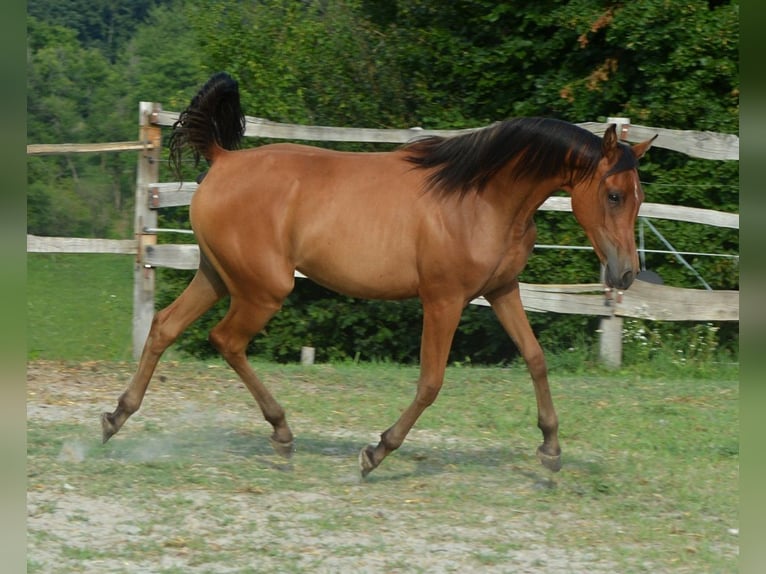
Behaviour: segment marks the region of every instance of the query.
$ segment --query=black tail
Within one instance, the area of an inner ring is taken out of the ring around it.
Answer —
[[[173,125],[169,143],[171,164],[180,180],[181,176],[181,162],[184,149],[190,147],[193,153],[195,168],[199,163],[201,156],[210,161],[212,149],[215,145],[228,150],[239,148],[241,139],[245,131],[245,118],[241,110],[238,83],[230,76],[222,71],[211,77],[195,96]]]

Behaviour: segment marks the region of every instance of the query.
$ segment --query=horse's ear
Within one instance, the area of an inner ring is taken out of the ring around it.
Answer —
[[[632,146],[633,152],[637,160],[642,158],[653,142],[658,136],[658,133],[651,138],[641,143],[636,144]]]
[[[618,139],[616,133],[617,124],[610,124],[605,131],[602,143],[602,154],[606,157],[611,159],[618,148]]]

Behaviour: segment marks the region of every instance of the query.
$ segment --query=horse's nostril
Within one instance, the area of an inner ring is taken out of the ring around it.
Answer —
[[[628,270],[624,272],[624,273],[621,279],[621,285],[623,289],[627,288],[631,285],[635,278],[634,274],[632,270]]]
[[[612,272],[613,268],[607,265],[605,279],[606,284],[611,287],[623,290],[629,288],[635,278],[635,274],[633,270],[629,268],[623,271],[621,275],[616,272]]]

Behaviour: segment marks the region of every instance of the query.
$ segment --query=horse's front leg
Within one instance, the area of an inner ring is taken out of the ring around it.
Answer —
[[[521,301],[518,282],[516,281],[509,287],[486,295],[486,296],[503,327],[516,344],[526,363],[534,385],[538,411],[538,425],[543,435],[543,443],[537,450],[538,458],[545,467],[554,472],[560,471],[561,465],[561,451],[558,439],[558,418],[553,403],[549,387],[546,364],[542,349],[532,330]]]
[[[362,449],[359,456],[361,473],[364,477],[377,467],[387,455],[394,451],[402,444],[408,433],[424,410],[434,402],[441,388],[454,333],[458,325],[464,304],[461,299],[446,302],[442,301],[434,303],[423,302],[424,315],[420,359],[420,376],[418,380],[415,399],[401,415],[394,425],[381,434],[381,439],[377,446],[370,445]]]

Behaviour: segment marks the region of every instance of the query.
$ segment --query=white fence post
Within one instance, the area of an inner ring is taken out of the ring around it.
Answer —
[[[313,365],[315,360],[315,348],[308,346],[301,346],[301,365]]]
[[[149,184],[157,182],[159,174],[159,160],[161,144],[161,127],[153,124],[153,115],[158,112],[159,106],[150,102],[139,102],[139,140],[145,144],[145,148],[140,152],[137,170],[135,197],[135,210],[134,231],[138,246],[134,267],[133,312],[133,355],[135,359],[139,358],[150,328],[154,312],[154,295],[155,269],[144,261],[146,245],[156,245],[156,233],[146,233],[145,228],[157,228],[157,213],[149,208]]]
[[[622,342],[623,318],[616,315],[605,316],[600,319],[599,336],[600,345],[599,350],[599,360],[606,366],[612,368],[620,368],[622,360]]]

